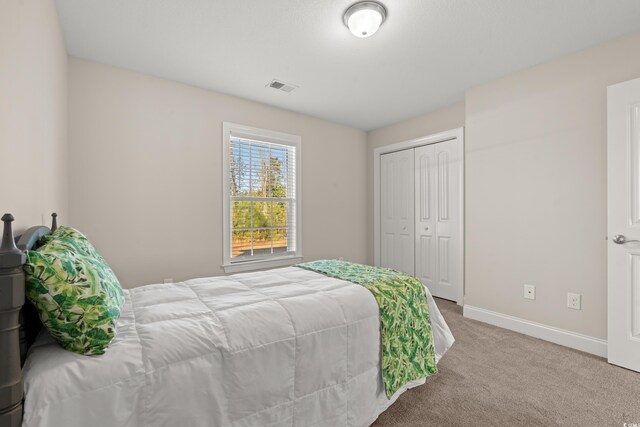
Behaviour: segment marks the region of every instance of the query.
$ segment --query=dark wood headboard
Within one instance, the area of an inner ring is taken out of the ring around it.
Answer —
[[[53,213],[52,229],[42,226],[31,227],[20,236],[16,244],[12,229],[12,224],[14,217],[10,214],[3,215],[1,219],[4,223],[2,242],[0,246],[0,427],[20,427],[22,423],[23,407],[23,392],[22,367],[29,348],[41,327],[41,323],[32,305],[25,301],[25,276],[22,267],[26,260],[25,251],[34,248],[42,236],[47,235],[57,227],[56,220],[57,214]]]

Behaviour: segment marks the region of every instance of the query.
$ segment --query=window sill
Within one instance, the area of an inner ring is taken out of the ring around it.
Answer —
[[[251,271],[267,269],[272,268],[289,266],[302,261],[303,257],[300,255],[293,255],[291,256],[261,260],[239,262],[231,264],[227,264],[221,265],[226,273],[233,273]]]

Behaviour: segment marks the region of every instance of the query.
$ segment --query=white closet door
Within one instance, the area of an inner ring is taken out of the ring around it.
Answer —
[[[381,193],[381,265],[414,275],[414,150],[410,149],[393,153],[381,155],[381,173],[380,177]]]
[[[415,244],[416,258],[415,274],[429,289],[435,295],[433,291],[437,278],[437,257],[435,245],[435,218],[437,207],[436,202],[435,179],[435,145],[427,145],[414,149],[415,161]]]
[[[415,157],[416,241],[416,276],[426,284],[434,296],[461,302],[463,297],[462,268],[462,254],[460,250],[461,216],[460,172],[462,157],[462,147],[457,139],[420,147],[415,149]]]

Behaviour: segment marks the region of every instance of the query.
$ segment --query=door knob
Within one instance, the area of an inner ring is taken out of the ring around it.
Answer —
[[[425,231],[429,231],[429,227],[425,227],[424,229]]]
[[[640,242],[637,240],[627,240],[625,236],[623,235],[614,235],[612,241],[616,244],[622,244],[634,242]]]

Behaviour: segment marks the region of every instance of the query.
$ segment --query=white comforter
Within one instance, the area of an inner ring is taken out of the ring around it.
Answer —
[[[294,267],[261,272],[191,280],[182,283],[149,285],[125,291],[126,299],[114,342],[103,356],[82,356],[64,351],[44,333],[32,349],[24,367],[26,400],[23,427],[120,426],[365,426],[373,422],[406,387],[389,400],[384,394],[379,361],[379,316],[375,299],[364,287]],[[438,359],[452,345],[453,337],[429,294],[430,313]],[[407,386],[419,385],[422,379]]]

